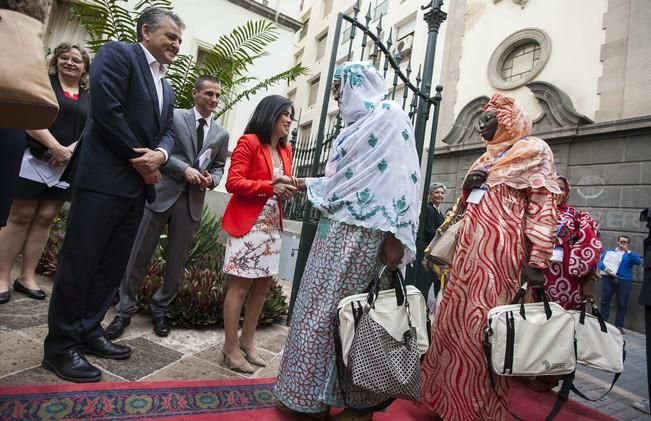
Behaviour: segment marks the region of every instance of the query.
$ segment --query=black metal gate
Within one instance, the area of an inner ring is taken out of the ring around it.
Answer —
[[[432,159],[422,157],[427,122],[433,105],[434,109],[430,139],[429,158],[433,156],[442,87],[437,86],[435,95],[430,97],[436,39],[440,25],[448,16],[441,9],[443,0],[433,0],[421,8],[427,11],[423,17],[428,26],[428,37],[424,63],[412,81],[411,50],[408,58],[401,56],[401,51],[394,49],[393,31],[392,27],[383,42],[382,15],[378,20],[374,31],[370,28],[371,18],[371,4],[364,18],[365,23],[358,21],[361,0],[357,0],[352,18],[339,12],[334,32],[334,38],[327,75],[325,79],[326,86],[316,135],[308,139],[298,139],[298,129],[293,130],[291,142],[294,148],[294,174],[298,177],[315,177],[323,175],[333,139],[337,136],[341,128],[341,119],[338,113],[335,123],[326,128],[326,122],[334,72],[341,43],[341,32],[344,21],[349,23],[346,61],[353,60],[354,43],[359,40],[359,61],[371,61],[385,77],[393,80],[388,97],[402,105],[403,110],[407,111],[414,127],[415,140],[419,159],[427,159],[418,238],[422,239],[422,225],[431,174]],[[303,221],[289,309],[290,320],[296,296],[315,234],[320,212],[311,207],[304,192],[296,195],[284,207],[284,218]],[[421,239],[417,243],[417,264],[408,269],[408,279],[426,294],[429,287],[429,276],[423,273],[421,265],[423,243]],[[400,88],[402,92],[397,95]]]

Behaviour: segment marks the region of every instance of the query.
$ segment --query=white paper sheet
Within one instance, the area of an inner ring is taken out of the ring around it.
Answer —
[[[67,166],[51,166],[46,162],[38,159],[33,156],[28,148],[26,147],[21,166],[20,175],[23,178],[45,184],[49,187],[55,186],[61,188],[68,188],[69,184],[66,182],[60,181],[60,178]]]
[[[198,161],[198,169],[201,171],[206,170],[211,161],[212,154],[211,153],[211,149],[207,149],[199,156]]]

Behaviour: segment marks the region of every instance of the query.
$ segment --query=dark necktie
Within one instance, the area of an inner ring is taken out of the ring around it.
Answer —
[[[197,128],[197,152],[200,152],[203,146],[204,136],[204,125],[206,124],[206,120],[203,118],[199,118],[198,121],[199,124]]]

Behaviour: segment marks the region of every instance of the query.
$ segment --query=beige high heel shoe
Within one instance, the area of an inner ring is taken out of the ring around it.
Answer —
[[[253,374],[256,369],[251,366],[247,361],[245,361],[238,365],[235,365],[226,354],[223,350],[222,352],[223,358],[223,362],[225,367],[233,371],[248,374]]]
[[[265,360],[260,357],[259,355],[255,356],[250,354],[242,347],[240,347],[240,349],[244,354],[245,359],[250,363],[261,367],[266,367],[267,364]]]

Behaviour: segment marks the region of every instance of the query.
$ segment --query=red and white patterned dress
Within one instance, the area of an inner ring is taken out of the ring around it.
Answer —
[[[478,204],[468,204],[448,282],[437,310],[432,330],[432,343],[423,363],[423,382],[421,392],[423,402],[446,421],[503,420],[507,416],[503,403],[507,402],[508,383],[505,377],[494,376],[496,388],[499,394],[495,394],[491,385],[482,344],[488,311],[493,307],[509,303],[520,285],[522,271],[527,264],[542,268],[546,267],[552,248],[556,217],[553,195],[546,189],[515,189],[503,183],[490,188]]]

